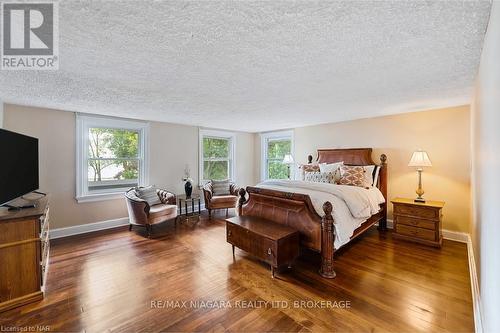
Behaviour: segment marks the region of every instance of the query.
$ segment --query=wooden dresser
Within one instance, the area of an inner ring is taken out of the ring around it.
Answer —
[[[441,247],[442,241],[442,209],[445,203],[440,201],[427,201],[423,203],[414,202],[414,199],[399,198],[392,200],[393,206],[393,235],[394,237],[421,243],[437,247]]]
[[[49,255],[49,213],[48,196],[36,201],[36,207],[17,211],[9,211],[3,208],[0,209],[0,312],[42,299]]]

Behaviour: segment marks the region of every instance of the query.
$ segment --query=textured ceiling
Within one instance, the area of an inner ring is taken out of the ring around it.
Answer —
[[[59,11],[60,29],[60,69],[56,71],[0,71],[0,98],[6,102],[84,112],[254,132],[331,122],[469,103],[490,9],[490,2],[419,1],[331,2],[290,1],[282,2],[209,2],[73,1],[60,1]]]

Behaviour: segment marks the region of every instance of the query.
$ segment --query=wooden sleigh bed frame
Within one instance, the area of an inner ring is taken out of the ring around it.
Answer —
[[[264,218],[279,223],[287,225],[299,231],[301,235],[301,245],[306,248],[321,253],[321,266],[319,271],[320,275],[326,278],[334,278],[336,274],[333,268],[335,222],[332,215],[333,207],[329,200],[323,204],[324,218],[317,214],[308,195],[253,187],[248,187],[239,191],[238,212],[240,216],[254,216]],[[372,159],[372,148],[359,148],[357,149],[318,149],[317,163],[333,163],[343,161],[347,165],[376,165]],[[385,231],[387,226],[386,220],[387,216],[387,157],[383,153],[380,157],[380,169],[378,183],[378,187],[386,200],[378,213],[372,216],[353,232],[351,240],[357,237],[378,222],[380,231]],[[312,156],[308,155],[308,162],[312,164]],[[245,197],[248,192],[248,198]]]

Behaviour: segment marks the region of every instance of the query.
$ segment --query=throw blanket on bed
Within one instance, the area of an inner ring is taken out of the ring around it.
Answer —
[[[309,195],[315,210],[320,216],[324,216],[323,205],[326,201],[330,201],[333,206],[333,216],[335,224],[335,236],[334,247],[337,249],[348,242],[354,231],[357,228],[370,217],[381,209],[379,205],[386,201],[378,188],[372,187],[368,189],[354,186],[338,185],[326,183],[317,183],[301,181],[283,180],[270,180],[258,184],[257,187],[262,188]]]

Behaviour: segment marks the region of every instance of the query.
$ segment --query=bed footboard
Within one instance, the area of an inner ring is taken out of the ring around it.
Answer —
[[[261,217],[279,223],[287,225],[299,231],[301,235],[301,244],[302,246],[321,253],[322,260],[319,272],[324,278],[335,278],[335,273],[333,267],[334,243],[334,220],[332,215],[333,207],[330,202],[325,202],[323,208],[325,215],[323,218],[317,214],[308,195],[251,187],[247,187],[246,192],[244,188],[239,190],[238,215],[242,215]],[[248,192],[248,198],[245,196]]]

